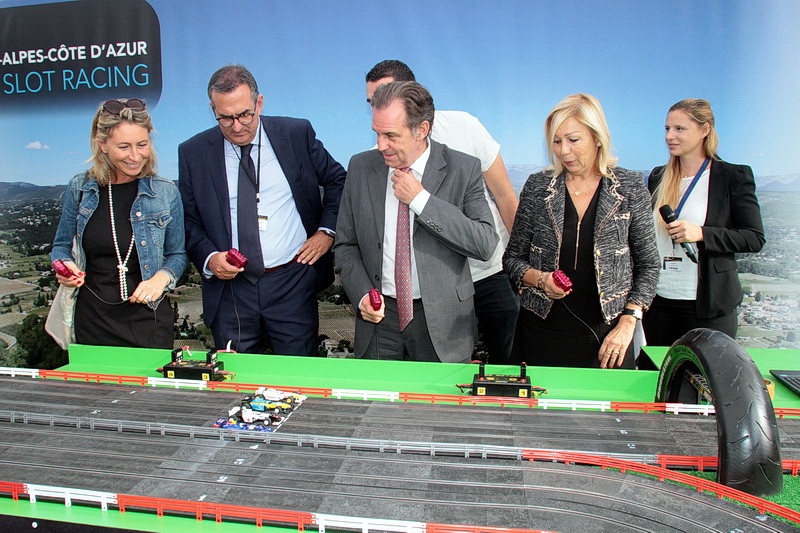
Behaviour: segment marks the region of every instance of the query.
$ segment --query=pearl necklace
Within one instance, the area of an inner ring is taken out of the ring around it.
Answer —
[[[112,185],[109,181],[108,190],[109,207],[110,213],[112,234],[113,242],[118,262],[117,266],[119,273],[120,296],[121,300],[128,300],[129,297],[126,276],[128,269],[126,265],[131,255],[135,240],[135,235],[132,234],[131,241],[128,248],[124,262],[122,259],[118,242],[116,229],[113,202]]]

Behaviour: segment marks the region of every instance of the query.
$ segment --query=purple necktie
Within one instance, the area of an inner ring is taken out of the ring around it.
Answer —
[[[403,331],[413,318],[413,305],[410,238],[410,211],[408,205],[398,200],[398,210],[396,234],[395,270],[395,284],[400,331]],[[408,172],[410,168],[401,168],[401,172]]]

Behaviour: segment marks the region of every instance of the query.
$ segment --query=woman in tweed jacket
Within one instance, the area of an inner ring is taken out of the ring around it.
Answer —
[[[590,95],[576,94],[566,98],[551,111],[544,126],[552,167],[529,177],[521,195],[519,208],[504,258],[504,268],[521,293],[521,310],[516,332],[513,353],[514,360],[542,366],[619,367],[634,368],[634,357],[631,343],[637,322],[655,295],[659,267],[649,195],[640,173],[618,168],[610,150],[610,138],[603,111],[598,101]],[[560,269],[565,272],[574,284],[571,290],[564,290],[553,280],[553,272]]]

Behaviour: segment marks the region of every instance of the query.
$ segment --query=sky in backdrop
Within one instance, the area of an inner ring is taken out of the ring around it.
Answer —
[[[246,0],[149,0],[161,25],[163,88],[160,100],[151,110],[157,131],[155,138],[161,176],[177,179],[177,144],[215,124],[205,91],[209,76],[221,65],[241,62],[253,71],[265,99],[265,113],[308,118],[332,155],[345,166],[352,155],[374,146],[370,112],[365,100],[364,74],[378,61],[392,57],[406,62],[432,94],[437,108],[464,110],[478,117],[501,145],[505,164],[546,165],[542,123],[550,109],[563,97],[581,91],[597,96],[605,108],[616,153],[623,167],[646,171],[667,160],[662,128],[668,107],[682,98],[701,97],[711,100],[721,138],[720,155],[731,162],[751,164],[757,176],[799,174],[798,125],[800,111],[800,3],[795,0],[673,0],[669,1],[597,0],[406,0],[402,2]],[[30,109],[0,116],[0,181],[22,181],[43,185],[64,184],[86,165],[92,105],[65,105],[55,110]],[[44,2],[0,1],[0,10]],[[121,90],[118,97],[136,97],[134,90]]]

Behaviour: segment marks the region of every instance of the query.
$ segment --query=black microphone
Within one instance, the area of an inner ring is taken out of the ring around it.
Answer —
[[[695,243],[687,242],[680,243],[686,254],[693,263],[698,264],[698,252]],[[673,210],[669,205],[665,204],[660,207],[659,210],[662,219],[668,224],[675,222],[677,218]]]

